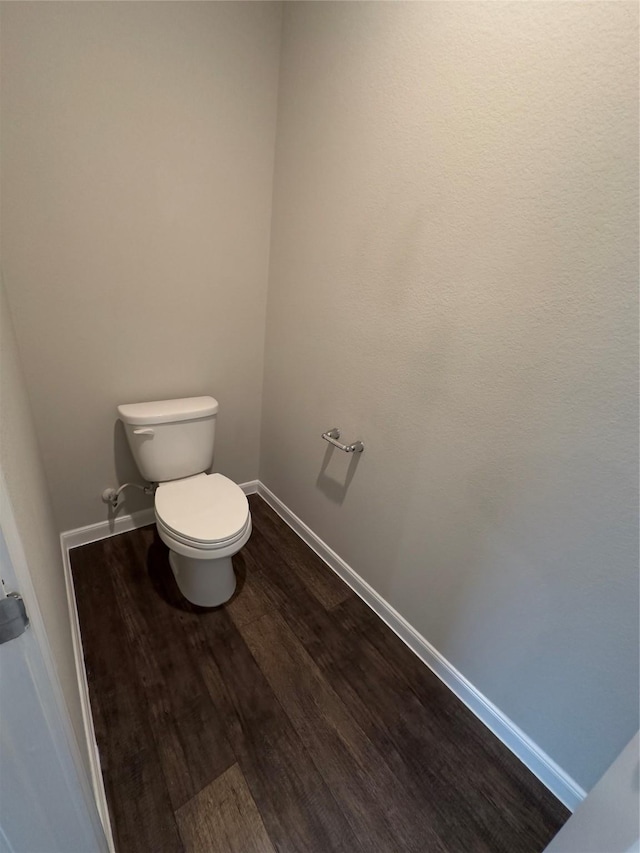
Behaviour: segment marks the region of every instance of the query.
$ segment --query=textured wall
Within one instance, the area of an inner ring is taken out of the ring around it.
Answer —
[[[280,33],[280,5],[269,3],[55,3],[2,3],[2,243],[5,280],[59,528],[68,529],[107,518],[100,496],[103,487],[139,477],[115,418],[117,403],[210,393],[220,400],[215,467],[241,483],[257,476],[267,273]],[[128,509],[140,507],[137,492],[128,496]]]
[[[638,728],[637,375],[637,6],[624,3],[285,3],[264,394],[261,479],[463,673],[584,787],[591,786]],[[362,437],[367,449],[360,459],[327,450],[318,434],[338,424],[347,440]]]
[[[13,326],[4,290],[0,281],[0,468],[4,479],[29,568],[31,577],[75,734],[88,772],[88,757],[78,690],[59,538],[54,521],[50,498],[35,431],[23,374],[18,356]]]

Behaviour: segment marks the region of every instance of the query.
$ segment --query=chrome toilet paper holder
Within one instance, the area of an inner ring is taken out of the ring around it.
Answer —
[[[358,440],[350,444],[344,444],[337,440],[340,438],[341,432],[340,428],[335,427],[327,431],[322,434],[321,438],[344,452],[351,453],[361,453],[364,449],[364,445],[362,441]]]

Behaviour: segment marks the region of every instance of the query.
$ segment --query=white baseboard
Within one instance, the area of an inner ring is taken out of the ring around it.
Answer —
[[[263,484],[258,483],[258,493],[283,520],[403,641],[455,694],[528,768],[567,808],[573,811],[586,796],[586,792],[516,725],[473,685],[361,577]]]
[[[153,507],[131,514],[124,515],[61,533],[61,544],[63,551],[68,550],[142,527],[155,522],[154,508]]]
[[[65,534],[61,534],[61,545],[67,601],[69,613],[74,657],[85,736],[90,768],[91,781],[96,804],[105,834],[110,853],[115,853],[115,848],[111,824],[91,710],[88,685],[84,663],[84,656],[79,621],[69,554],[69,547],[65,542]]]
[[[260,481],[255,480],[240,485],[246,495],[258,493],[285,522],[403,641],[456,695],[529,769],[572,812],[586,796],[586,792],[516,725],[473,685],[360,576]],[[63,533],[61,537],[69,610],[72,624],[73,644],[94,786],[99,811],[108,828],[108,814],[90,706],[79,625],[68,552],[72,548],[144,526],[154,522],[153,508],[119,518],[112,522],[107,521]]]

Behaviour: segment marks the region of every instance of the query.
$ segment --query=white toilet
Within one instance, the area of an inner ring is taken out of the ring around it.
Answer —
[[[118,406],[118,413],[124,424],[129,444],[142,476],[149,481],[158,484],[155,496],[155,516],[159,536],[169,549],[169,561],[181,592],[192,603],[207,607],[217,606],[231,599],[236,583],[231,559],[249,539],[252,527],[247,498],[237,484],[220,474],[206,474],[212,463],[218,402],[211,397],[203,396]]]

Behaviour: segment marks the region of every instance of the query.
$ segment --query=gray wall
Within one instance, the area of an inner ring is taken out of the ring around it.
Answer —
[[[3,286],[0,280],[0,466],[27,561],[63,693],[87,773],[89,767],[75,667],[59,537],[54,521],[50,498],[32,418],[28,396],[18,354],[12,322]]]
[[[215,468],[240,482],[257,477],[281,8],[274,3],[55,3],[2,3],[2,244],[5,279],[59,529],[63,530],[106,519],[107,511],[99,496],[105,487],[139,477],[115,418],[117,403],[211,393],[220,401]],[[129,493],[125,510],[142,506],[137,492]]]
[[[491,700],[584,787],[591,786],[638,728],[637,375],[637,5],[624,3],[285,3],[268,318],[260,478]],[[328,450],[318,435],[338,424],[347,440],[363,438],[367,447],[361,459]]]

